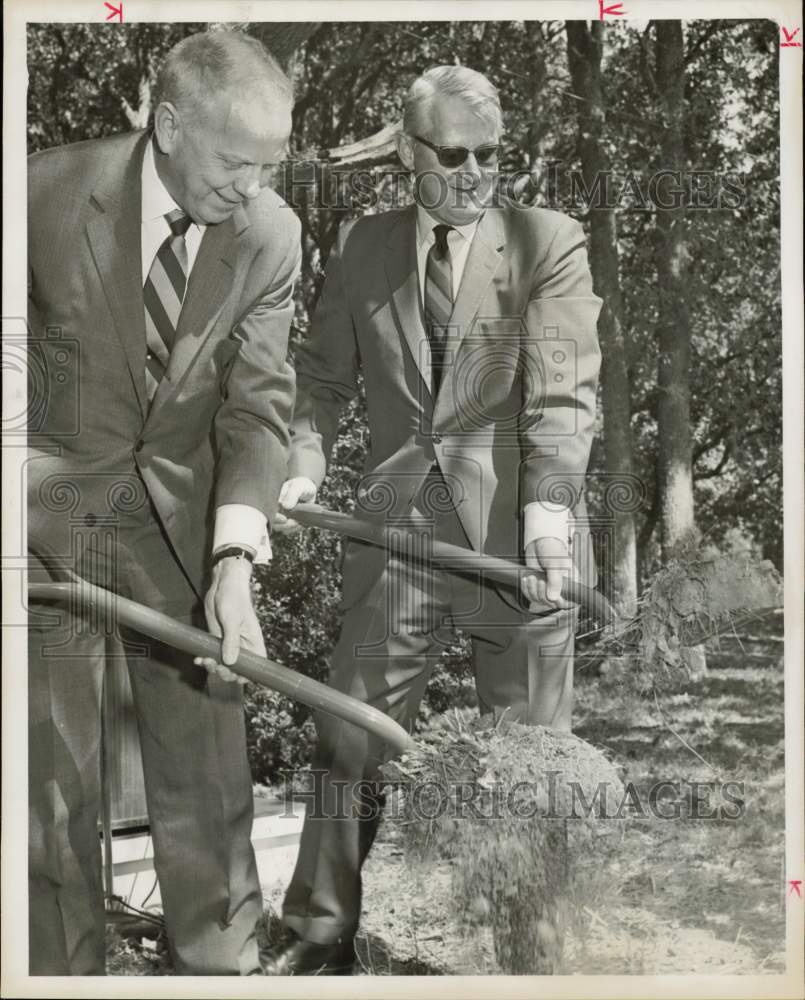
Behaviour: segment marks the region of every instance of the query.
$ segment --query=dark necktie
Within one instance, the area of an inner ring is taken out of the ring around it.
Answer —
[[[433,394],[434,398],[438,392],[442,376],[449,322],[453,309],[452,278],[452,267],[448,244],[448,235],[453,227],[442,224],[434,226],[435,241],[428,254],[426,266],[424,305],[426,329],[430,344],[432,366]]]
[[[146,384],[150,403],[166,370],[174,343],[177,325],[187,284],[188,260],[185,235],[192,222],[189,216],[178,209],[164,215],[172,231],[158,249],[144,286],[144,295],[147,351],[146,360]]]

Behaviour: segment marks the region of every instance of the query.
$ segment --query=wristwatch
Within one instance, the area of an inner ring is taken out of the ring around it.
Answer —
[[[231,557],[240,558],[244,558],[252,565],[254,561],[254,555],[248,550],[239,546],[226,546],[215,553],[212,558],[212,566],[214,566],[223,559]]]

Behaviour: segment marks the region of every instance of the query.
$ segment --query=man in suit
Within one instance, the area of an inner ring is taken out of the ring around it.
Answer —
[[[259,43],[236,32],[191,35],[168,53],[158,79],[152,128],[37,153],[29,158],[29,322],[32,350],[51,363],[41,390],[28,470],[30,547],[66,560],[83,576],[180,620],[206,626],[222,639],[222,662],[232,665],[241,643],[265,655],[249,587],[252,560],[268,553],[267,527],[284,477],[295,383],[286,355],[300,255],[299,224],[293,212],[267,187],[271,166],[280,160],[290,131],[292,99],[288,80]],[[250,838],[253,806],[240,687],[208,672],[189,657],[141,636],[105,634],[85,609],[31,609],[29,650],[29,874],[31,974],[104,974],[104,920],[98,832],[101,699],[105,649],[124,639],[142,750],[147,802],[170,949],[178,974],[259,974],[255,926],[262,913],[262,897]],[[73,368],[51,361],[61,345]]]
[[[548,576],[526,575],[521,596],[458,574],[405,563],[402,552],[348,542],[343,567],[343,625],[332,662],[332,686],[382,709],[404,726],[411,727],[431,671],[454,624],[470,634],[480,709],[508,710],[508,718],[570,729],[574,613],[559,593],[572,556],[580,579],[595,583],[581,489],[592,438],[599,360],[595,325],[601,301],[593,294],[581,225],[557,212],[519,207],[496,197],[495,178],[502,124],[498,94],[486,78],[466,67],[446,66],[428,71],[413,84],[407,99],[398,147],[403,164],[414,173],[416,206],[364,217],[342,232],[331,255],[308,343],[297,359],[297,389],[288,477],[279,501],[290,512],[299,500],[312,500],[324,478],[342,407],[358,392],[358,372],[363,370],[371,438],[365,473],[357,497],[358,511],[367,518],[383,518],[400,545],[426,550],[428,537],[524,562]],[[284,902],[284,920],[295,936],[269,963],[270,974],[347,973],[352,966],[361,899],[360,869],[373,840],[379,803],[370,786],[387,749],[360,729],[320,714],[314,772],[322,775],[303,831],[298,862]]]

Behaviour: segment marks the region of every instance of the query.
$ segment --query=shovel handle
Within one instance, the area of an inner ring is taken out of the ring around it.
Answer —
[[[28,584],[28,600],[38,602],[56,602],[69,607],[102,608],[108,618],[190,654],[221,661],[221,639],[192,626],[181,623],[168,616],[81,579],[70,567],[68,562],[55,556],[42,544],[29,537],[29,550],[56,580]],[[382,739],[397,754],[415,747],[414,741],[402,727],[380,710],[248,650],[241,649],[237,660],[229,669],[240,676],[278,691],[293,699],[355,725]]]
[[[406,550],[400,553],[395,546],[395,552],[409,558],[427,561],[457,573],[481,573],[488,579],[519,592],[523,576],[528,574],[537,575],[536,571],[505,559],[432,539],[427,554]],[[392,527],[330,510],[313,503],[299,503],[293,509],[286,512],[287,516],[305,526],[335,531],[348,537],[386,548],[394,545],[394,534],[398,529],[426,527],[427,522],[413,518]],[[571,578],[565,578],[560,595],[567,601],[580,605],[603,625],[611,625],[616,619],[616,611],[601,593]]]

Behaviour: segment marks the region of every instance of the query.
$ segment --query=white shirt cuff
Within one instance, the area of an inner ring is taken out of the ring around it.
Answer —
[[[555,537],[568,544],[569,549],[571,544],[569,517],[569,509],[563,505],[555,502],[541,501],[533,501],[524,506],[524,548],[538,538],[547,537]]]
[[[213,544],[213,552],[227,545],[238,545],[252,549],[255,553],[254,564],[266,564],[273,557],[268,536],[266,519],[262,511],[249,505],[232,503],[219,506],[216,510]]]

